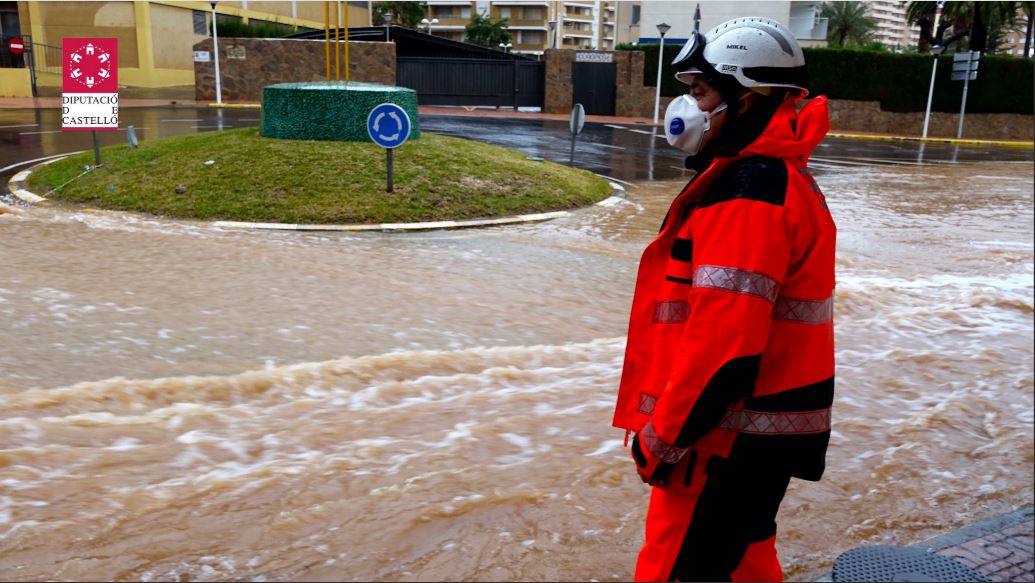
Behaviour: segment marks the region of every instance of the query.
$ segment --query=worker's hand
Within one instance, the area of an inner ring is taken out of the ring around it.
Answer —
[[[665,488],[676,465],[662,461],[654,456],[648,451],[641,448],[640,443],[639,436],[635,435],[633,440],[631,449],[633,458],[637,465],[637,470],[643,482],[656,487]]]

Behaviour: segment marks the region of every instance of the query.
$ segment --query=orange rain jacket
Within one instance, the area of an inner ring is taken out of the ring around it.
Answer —
[[[650,463],[647,477],[661,462],[676,463],[703,437],[719,433],[727,451],[733,435],[760,436],[772,453],[769,461],[804,479],[818,480],[823,473],[833,395],[834,356],[832,307],[836,229],[823,195],[806,168],[808,157],[829,129],[825,97],[814,98],[798,113],[795,99],[788,99],[778,109],[761,135],[734,157],[718,157],[674,199],[660,232],[642,254],[633,299],[624,366],[613,425],[636,433]]]

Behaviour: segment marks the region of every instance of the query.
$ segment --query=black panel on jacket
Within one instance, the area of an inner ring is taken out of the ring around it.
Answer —
[[[671,258],[680,261],[687,262],[691,262],[692,260],[693,241],[690,239],[678,238],[674,241],[671,253]]]
[[[732,163],[716,180],[700,204],[701,208],[736,199],[755,200],[780,206],[784,205],[788,181],[787,169],[784,160],[755,156]]]
[[[699,396],[685,421],[675,444],[678,447],[688,447],[705,434],[711,431],[718,425],[729,406],[751,395],[754,390],[760,363],[761,355],[756,355],[733,359],[725,363],[711,378]]]
[[[826,453],[830,436],[828,432],[798,435],[772,435],[742,434],[737,437],[735,449],[746,455],[765,462],[794,477],[817,482],[824,474]],[[820,382],[766,396],[747,399],[744,405],[746,409],[775,412],[790,411],[807,411],[827,408],[832,405],[834,393],[834,377]]]

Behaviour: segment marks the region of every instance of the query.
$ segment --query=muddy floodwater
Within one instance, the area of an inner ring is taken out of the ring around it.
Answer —
[[[647,495],[610,420],[620,370],[636,262],[681,183],[636,184],[619,206],[586,209],[547,223],[457,232],[351,235],[226,231],[201,224],[42,208],[0,217],[0,579],[125,580],[438,579],[629,580],[642,535]],[[789,579],[819,577],[841,551],[862,544],[910,544],[1033,501],[1033,169],[1030,161],[909,166],[856,166],[816,171],[840,228],[836,306],[838,384],[828,470],[822,483],[793,482],[780,514],[779,550]]]

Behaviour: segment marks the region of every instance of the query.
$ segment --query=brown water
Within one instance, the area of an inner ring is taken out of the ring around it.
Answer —
[[[640,540],[647,495],[609,422],[620,369],[635,263],[679,184],[638,185],[619,207],[587,209],[548,223],[473,231],[371,236],[220,231],[201,224],[139,219],[123,215],[34,209],[0,220],[0,579],[274,580],[279,579],[629,579]],[[822,483],[794,483],[781,512],[780,553],[790,579],[818,577],[839,552],[860,544],[915,542],[1033,500],[1033,174],[1030,162],[846,169],[818,175],[840,227],[837,304],[838,393],[828,471]]]

